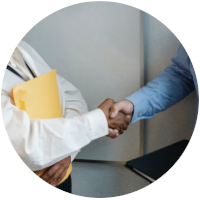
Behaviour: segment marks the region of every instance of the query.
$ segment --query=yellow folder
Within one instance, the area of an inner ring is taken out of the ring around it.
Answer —
[[[15,104],[18,109],[26,111],[30,118],[31,119],[38,119],[57,118],[62,117],[62,112],[60,103],[58,87],[57,83],[56,70],[53,70],[43,75],[13,87],[12,91],[13,99]],[[59,184],[60,184],[65,180],[67,179],[72,170],[72,166],[70,163],[70,165],[65,176],[61,181]],[[44,173],[45,169],[38,175],[40,176]]]

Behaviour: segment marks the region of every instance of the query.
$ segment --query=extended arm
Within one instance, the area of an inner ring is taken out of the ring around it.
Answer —
[[[37,119],[31,120],[25,111],[19,110],[12,103],[12,99],[7,96],[2,95],[2,112],[6,130],[11,141],[14,147],[18,154],[25,163],[34,171],[42,169],[52,165],[70,155],[74,152],[85,146],[93,140],[108,134],[107,120],[101,109],[97,109],[81,116],[79,116],[68,118],[42,119]]]
[[[78,89],[65,79],[61,77],[58,74],[58,80],[61,86],[61,88],[60,92],[62,92],[65,100],[64,104],[64,118],[69,118],[73,117],[80,116],[88,111],[87,105],[81,93]],[[71,154],[71,160],[72,162],[80,150],[79,148],[77,151],[76,151]]]
[[[166,109],[175,104],[184,98],[191,93],[195,89],[194,85],[193,78],[190,71],[191,63],[189,58],[184,48],[181,46],[176,56],[172,60],[173,64],[167,67],[164,72],[160,74],[145,86],[128,97],[124,99],[129,101],[122,101],[112,107],[111,112],[116,113],[120,110],[128,108],[129,113],[125,114],[130,114],[132,108],[133,117],[132,117],[131,123],[138,121],[136,120],[151,118],[156,114]],[[114,115],[111,113],[112,117]]]

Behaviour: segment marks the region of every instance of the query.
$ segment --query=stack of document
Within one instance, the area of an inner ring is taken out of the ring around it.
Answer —
[[[31,119],[39,119],[58,118],[62,117],[62,112],[60,103],[58,87],[57,83],[56,70],[53,70],[43,75],[13,87],[12,91],[13,99],[15,104],[18,109],[26,111],[30,118]],[[72,166],[71,163],[66,174],[59,184],[60,184],[65,180],[67,179],[72,170]],[[45,172],[43,171],[38,175],[40,176]]]

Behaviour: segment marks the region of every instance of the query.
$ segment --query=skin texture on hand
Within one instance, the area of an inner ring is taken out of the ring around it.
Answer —
[[[33,172],[37,174],[37,175],[42,171],[44,170],[45,171],[43,175],[42,174],[41,178],[48,183],[56,186],[64,177],[66,174],[68,169],[71,162],[71,156],[68,156],[68,157],[56,163],[50,167],[46,168],[42,170],[37,171]]]
[[[133,114],[134,110],[134,106],[133,105],[130,101],[126,100],[122,100],[124,101],[121,101],[114,103],[110,109],[110,118],[115,118],[119,112],[121,112],[125,114],[130,120],[131,121]],[[119,135],[115,134],[119,131],[116,129],[109,128],[109,135],[110,135],[114,136],[111,138],[115,138]]]
[[[110,110],[110,117],[112,118],[117,117],[115,116],[119,113],[117,112],[121,112],[125,114],[125,115],[129,115],[132,118],[133,113],[134,109],[134,107],[132,103],[133,102],[131,102],[127,100],[121,100],[123,101],[119,101],[112,105],[111,109]]]
[[[113,99],[107,98],[109,99],[107,99],[98,106],[98,108],[99,108],[103,111],[105,115],[107,120],[109,119],[110,111],[110,109],[114,104],[115,103]]]
[[[124,129],[125,130],[126,130],[130,122],[130,118],[129,118],[124,114],[122,112],[118,112],[118,114],[113,118],[109,118],[108,120],[108,124],[109,128],[113,129],[117,129],[120,134],[122,134]]]
[[[116,117],[110,118],[110,110],[111,108],[114,104],[115,103],[114,100],[110,99],[106,99],[102,104],[100,104],[98,108],[100,108],[104,113],[107,119],[109,130],[109,134],[107,136],[112,138],[116,138],[118,135],[123,133],[123,130],[126,130],[128,125],[130,122],[130,118],[125,115],[121,112],[119,112],[114,116]]]

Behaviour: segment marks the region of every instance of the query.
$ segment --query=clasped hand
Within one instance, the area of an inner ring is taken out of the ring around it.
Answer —
[[[114,105],[116,104],[117,105],[112,99],[108,98],[101,104],[97,107],[99,108],[103,111],[106,117],[108,124],[109,130],[109,134],[106,136],[113,138],[113,139],[119,136],[119,134],[122,134],[124,130],[126,130],[131,120],[132,114],[133,113],[128,114],[124,114],[123,109],[120,108],[119,110],[116,109]]]
[[[111,99],[106,99],[105,101],[98,106],[104,113],[106,117],[108,124],[109,130],[109,134],[106,136],[113,138],[113,139],[119,136],[119,134],[122,134],[124,130],[126,130],[131,120],[133,113],[134,108],[133,104],[129,101],[125,100],[117,102],[113,102],[115,101]],[[68,157],[56,163],[52,166],[42,170],[36,171],[34,172],[37,174],[41,173],[43,170],[44,172],[41,178],[50,184],[54,185],[56,186],[63,178],[64,177],[71,162],[71,156]]]

